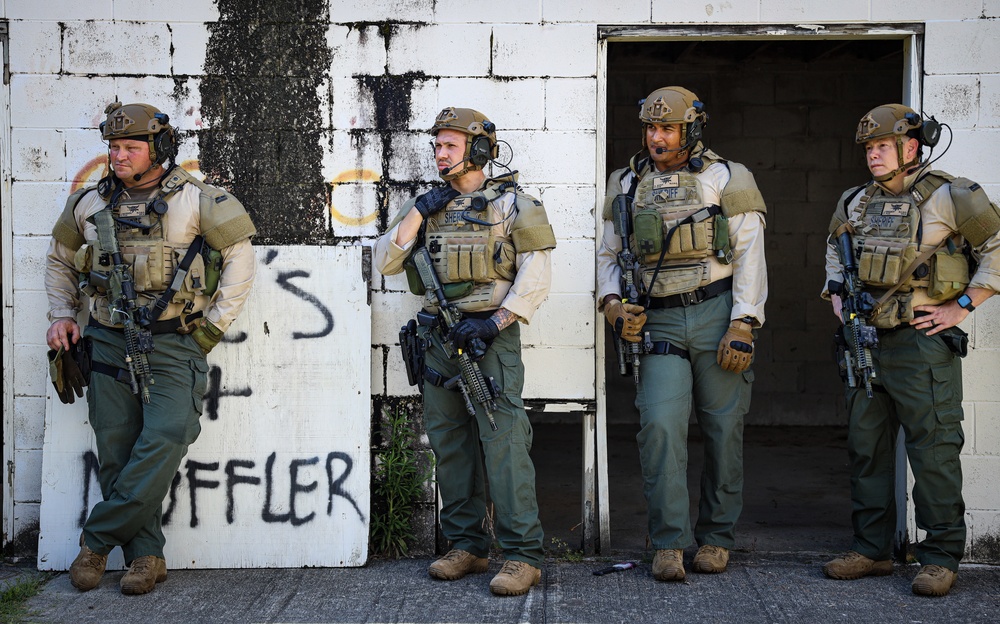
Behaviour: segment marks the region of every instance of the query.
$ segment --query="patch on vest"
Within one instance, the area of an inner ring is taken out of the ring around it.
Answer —
[[[910,208],[910,204],[906,202],[887,202],[883,205],[882,216],[906,216],[908,213]]]

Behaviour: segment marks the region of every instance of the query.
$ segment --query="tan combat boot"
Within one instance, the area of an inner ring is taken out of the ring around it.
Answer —
[[[824,565],[823,570],[824,574],[830,578],[841,580],[853,580],[868,576],[883,576],[892,574],[893,566],[891,560],[875,561],[864,556],[854,551],[849,551],[845,556],[833,560]]]
[[[720,573],[726,571],[729,558],[729,553],[728,549],[722,547],[711,545],[704,545],[699,548],[693,562],[693,571],[700,573]]]
[[[504,596],[515,596],[527,593],[531,587],[540,583],[541,570],[521,561],[507,560],[500,571],[490,582],[490,589],[493,594]]]
[[[88,591],[98,585],[106,569],[107,555],[100,555],[86,547],[82,533],[80,539],[81,550],[71,565],[69,572],[71,584],[81,591]]]
[[[167,571],[164,559],[152,555],[139,557],[133,560],[129,569],[120,581],[121,593],[129,595],[146,594],[154,589],[156,583],[165,581],[167,577]]]
[[[489,562],[487,558],[478,557],[466,551],[458,549],[453,549],[445,555],[431,564],[428,570],[430,576],[444,580],[458,580],[471,573],[481,573],[487,571]]]
[[[657,550],[653,560],[652,571],[655,579],[661,581],[680,581],[685,579],[685,572],[683,564],[683,549],[664,549],[662,550]]]
[[[931,564],[922,566],[911,585],[912,592],[917,595],[932,596],[944,596],[948,594],[957,577],[957,573],[939,565]]]

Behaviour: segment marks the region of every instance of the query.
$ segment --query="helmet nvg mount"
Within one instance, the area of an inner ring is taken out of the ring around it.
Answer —
[[[642,144],[646,148],[645,131],[645,124],[681,124],[681,142],[682,150],[692,147],[702,138],[704,128],[708,120],[708,116],[704,109],[704,105],[698,98],[696,94],[685,88],[677,86],[669,86],[656,89],[640,103],[639,119],[643,123]]]
[[[443,180],[450,181],[470,171],[481,170],[489,161],[498,157],[498,147],[495,125],[484,115],[475,109],[448,107],[439,113],[430,132],[436,136],[440,130],[453,130],[467,135],[468,139],[461,164],[465,165],[460,171],[454,172],[450,169],[443,170],[440,174]]]
[[[174,129],[169,123],[169,116],[150,105],[142,103],[126,104],[117,101],[108,105],[105,110],[107,117],[99,126],[104,141],[129,138],[134,139],[144,138],[149,143],[150,157],[154,164],[158,165],[176,156],[176,145]]]

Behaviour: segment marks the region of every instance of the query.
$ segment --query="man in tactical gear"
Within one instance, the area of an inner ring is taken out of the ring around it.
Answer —
[[[700,545],[692,566],[697,573],[723,573],[735,542],[734,527],[742,509],[742,441],[744,417],[750,405],[755,329],[763,325],[767,287],[763,238],[765,205],[751,174],[743,165],[725,160],[704,146],[701,140],[707,117],[703,103],[688,89],[674,86],[654,90],[640,105],[643,150],[632,157],[628,167],[613,172],[608,180],[604,211],[604,230],[597,261],[597,302],[621,343],[621,349],[632,348],[641,430],[637,437],[647,502],[649,537],[656,551],[652,574],[659,581],[684,580],[683,550],[694,540]],[[686,475],[688,421],[693,407],[706,445],[698,520],[692,536]],[[637,259],[633,266],[621,260],[625,256]]]
[[[375,246],[374,264],[384,276],[406,271],[412,293],[424,296],[422,311],[409,326],[418,333],[414,341],[422,346],[415,358],[414,372],[424,397],[424,422],[436,459],[437,483],[441,497],[440,527],[453,549],[429,567],[431,577],[450,580],[487,570],[491,537],[485,526],[487,510],[485,478],[494,507],[494,532],[507,561],[489,585],[496,595],[521,595],[540,581],[543,556],[543,534],[536,501],[534,468],[529,453],[533,434],[521,399],[524,377],[518,323],[528,323],[550,290],[550,256],[556,242],[542,203],[519,190],[516,171],[489,179],[482,168],[498,154],[495,127],[481,112],[466,108],[445,108],[438,116],[431,131],[436,165],[444,184],[406,202]],[[474,374],[488,386],[488,395],[471,401],[467,385],[476,385],[465,373],[475,364]],[[457,310],[458,322],[448,331],[444,315]],[[420,268],[432,273],[417,278]],[[443,293],[447,306],[432,291]]]
[[[92,509],[81,534],[81,549],[70,569],[71,583],[83,592],[99,585],[109,552],[119,545],[130,568],[120,581],[122,594],[146,594],[167,577],[160,509],[182,457],[200,433],[199,416],[209,368],[205,357],[241,311],[254,280],[255,260],[250,241],[256,230],[242,205],[226,191],[199,181],[174,163],[177,139],[167,116],[149,104],[110,104],[100,130],[109,147],[109,171],[99,184],[73,193],[54,227],[47,258],[45,281],[51,325],[47,332],[54,384],[63,402],[72,402],[71,385],[82,397],[82,385],[89,382],[89,421],[95,431],[103,500]],[[83,331],[76,322],[83,293],[89,300],[89,320]]]
[[[822,292],[842,322],[870,326],[869,339],[857,339],[854,333],[844,331],[847,358],[862,348],[861,360],[872,360],[867,380],[871,393],[860,387],[851,371],[846,389],[851,473],[853,543],[851,552],[824,565],[824,573],[834,579],[851,579],[892,573],[891,551],[896,522],[895,485],[895,453],[898,430],[904,430],[906,451],[914,477],[913,497],[917,526],[927,533],[915,550],[922,567],[912,583],[913,593],[937,597],[947,594],[956,579],[966,540],[960,454],[964,442],[960,356],[964,356],[968,338],[957,325],[1000,288],[1000,212],[976,183],[930,169],[921,151],[938,143],[941,125],[900,104],[877,106],[860,120],[855,142],[863,146],[873,181],[843,193],[832,219],[826,257],[826,286]],[[859,282],[860,298],[844,288],[849,279]],[[848,297],[863,304],[847,305]]]

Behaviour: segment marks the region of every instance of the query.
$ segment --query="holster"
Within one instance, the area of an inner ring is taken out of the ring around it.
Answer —
[[[952,353],[963,359],[968,353],[968,333],[956,326],[954,326],[943,331],[939,334],[946,345]]]
[[[416,321],[411,319],[401,328],[399,336],[401,349],[409,385],[418,387],[421,393],[423,392],[423,379],[425,364],[426,341],[418,335]]]

